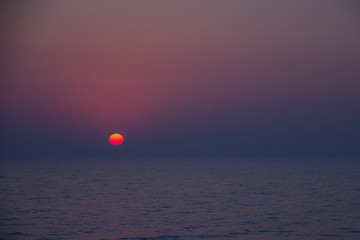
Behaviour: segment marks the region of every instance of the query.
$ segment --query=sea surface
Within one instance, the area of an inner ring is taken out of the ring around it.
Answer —
[[[189,239],[316,239],[360,239],[360,163],[347,161],[275,160],[217,160],[195,159],[160,160],[99,160],[41,160],[4,161],[0,162],[0,239],[120,239],[124,240]]]

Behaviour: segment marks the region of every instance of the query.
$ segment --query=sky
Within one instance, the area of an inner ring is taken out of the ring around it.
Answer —
[[[0,9],[0,51],[1,74],[0,97],[0,147],[2,159],[31,158],[238,158],[351,158],[360,159],[360,4],[352,0],[288,1],[187,0],[183,1],[125,1],[36,1],[2,1]],[[108,137],[116,131],[124,136],[124,143],[120,146],[109,145]]]

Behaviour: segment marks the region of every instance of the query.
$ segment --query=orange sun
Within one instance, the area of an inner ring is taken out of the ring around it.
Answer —
[[[123,143],[124,139],[122,135],[118,133],[113,133],[115,134],[112,134],[109,138],[110,143],[113,145],[121,145]]]

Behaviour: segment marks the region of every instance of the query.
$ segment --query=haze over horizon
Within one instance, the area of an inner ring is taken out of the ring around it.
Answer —
[[[149,158],[165,157],[262,158],[360,158],[360,17],[356,1],[325,1],[4,1],[0,11],[1,40],[1,93],[0,146],[2,159],[29,158],[85,158],[89,157],[112,158],[144,157]],[[124,135],[124,144],[116,147],[109,145],[108,138],[115,131]]]

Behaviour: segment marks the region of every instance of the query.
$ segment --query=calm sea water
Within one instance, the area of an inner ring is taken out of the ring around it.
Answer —
[[[351,239],[360,239],[360,164],[347,162],[276,161],[174,160],[163,161],[145,160],[111,161],[107,160],[43,161],[4,162],[0,163],[0,239],[141,239],[145,240],[168,239]]]

